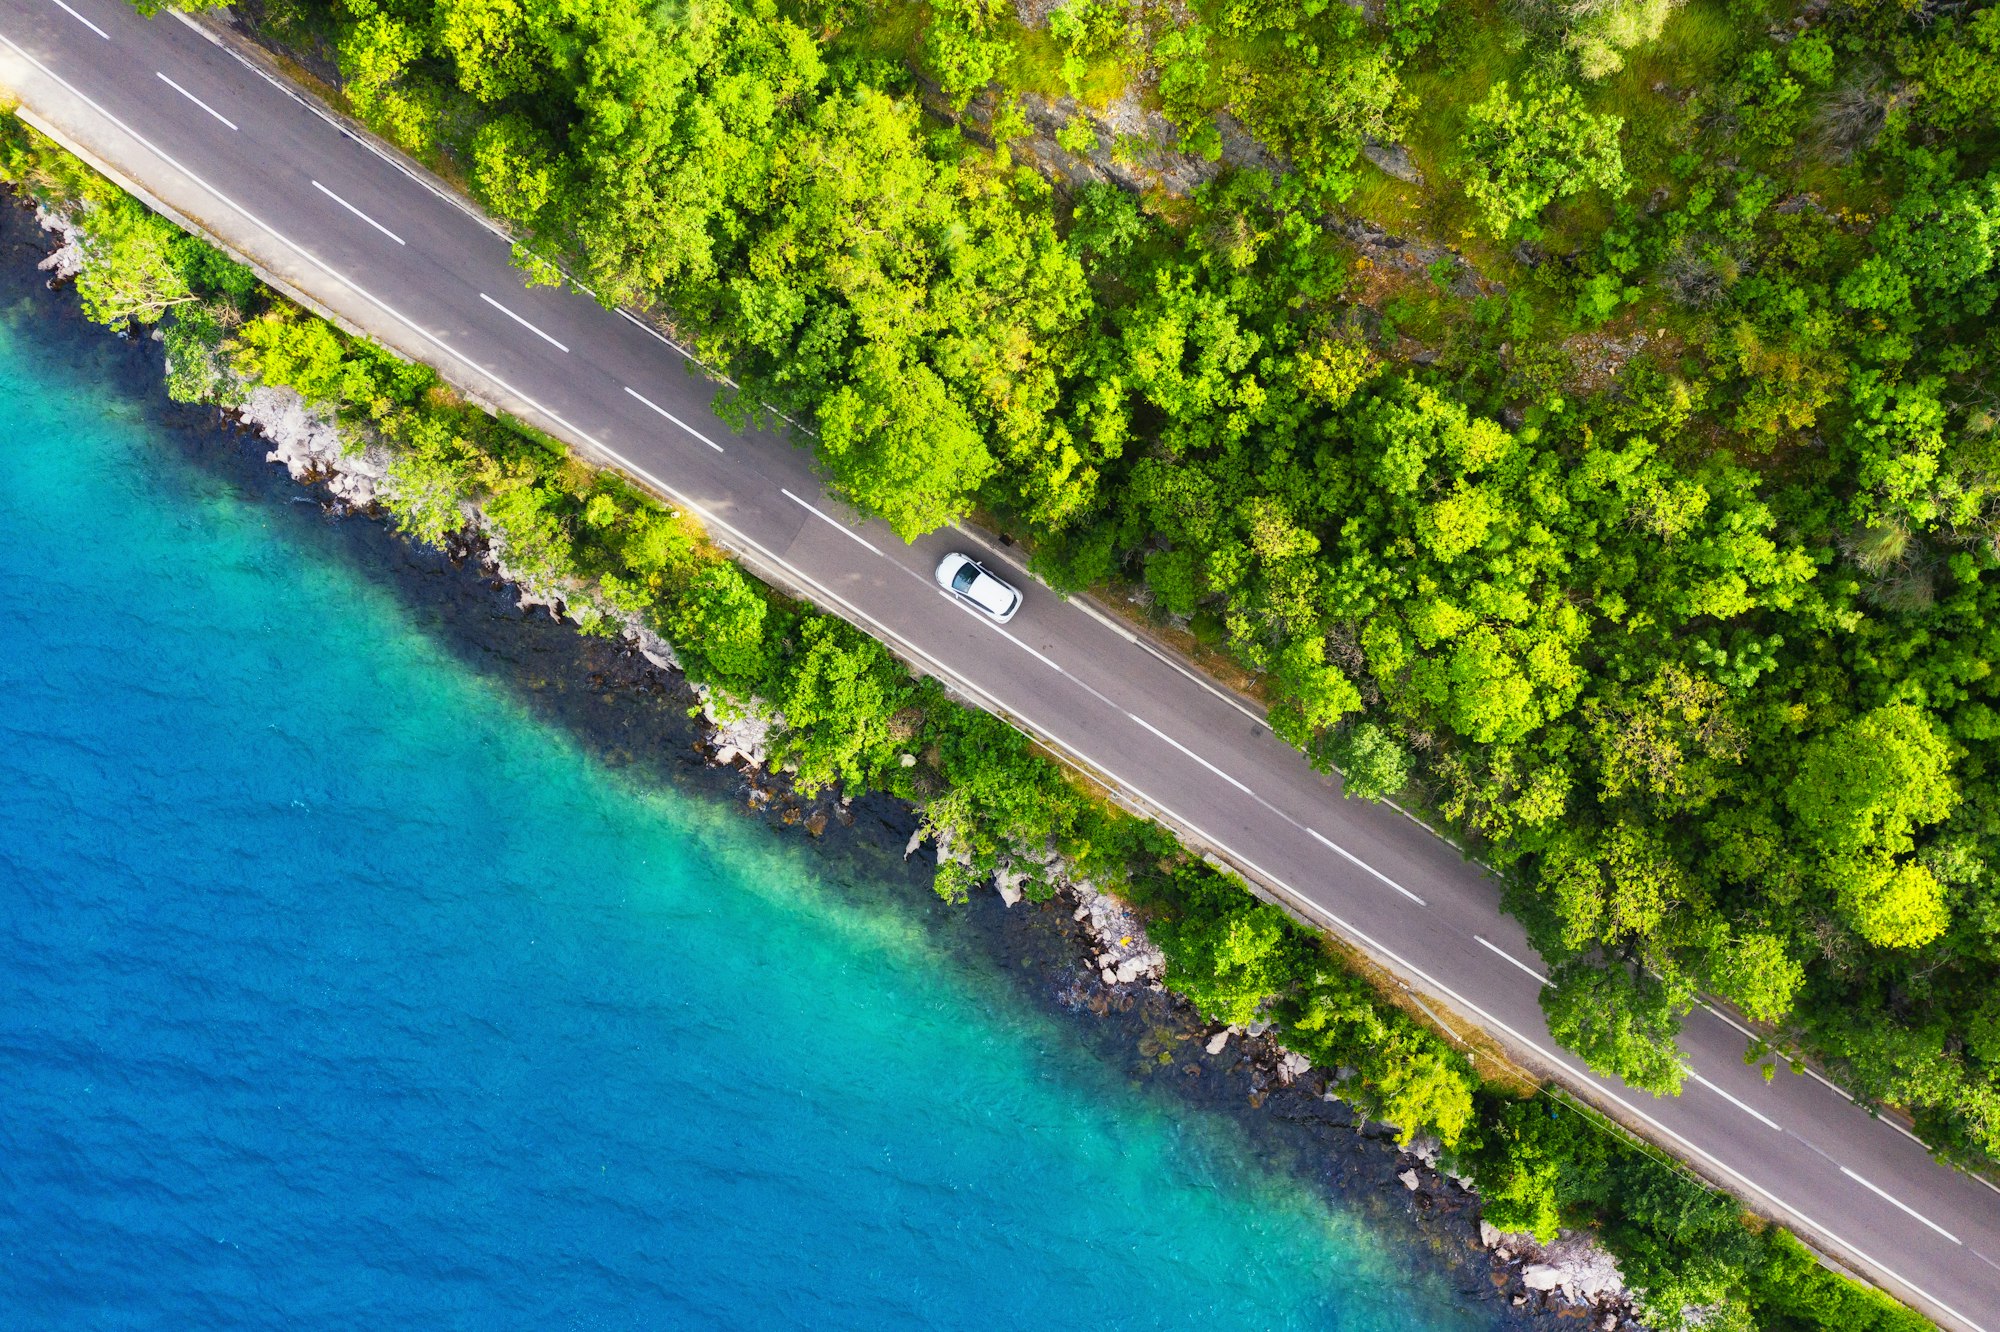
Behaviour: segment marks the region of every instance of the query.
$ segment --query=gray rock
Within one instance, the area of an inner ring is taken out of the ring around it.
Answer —
[[[1410,184],[1421,184],[1423,177],[1421,172],[1412,162],[1407,148],[1400,144],[1382,144],[1371,138],[1363,140],[1362,154],[1373,164],[1387,175]]]
[[[1205,1046],[1206,1053],[1212,1056],[1220,1054],[1226,1046],[1231,1034],[1231,1030],[1226,1028],[1212,1037]]]
[[[1409,1191],[1415,1192],[1419,1188],[1420,1180],[1417,1172],[1414,1168],[1401,1171],[1397,1177]]]

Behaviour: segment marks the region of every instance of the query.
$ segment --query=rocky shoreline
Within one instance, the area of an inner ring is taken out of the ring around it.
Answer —
[[[1007,971],[1045,1009],[1092,1018],[1073,1027],[1103,1058],[1177,1101],[1238,1118],[1266,1157],[1323,1188],[1341,1206],[1408,1229],[1465,1298],[1492,1307],[1501,1327],[1639,1328],[1613,1259],[1588,1235],[1566,1235],[1548,1247],[1498,1232],[1478,1218],[1479,1199],[1466,1182],[1441,1171],[1437,1144],[1420,1139],[1402,1151],[1391,1126],[1360,1117],[1334,1090],[1339,1071],[1317,1070],[1259,1025],[1246,1029],[1211,1024],[1160,982],[1166,960],[1129,907],[1076,874],[1056,856],[1023,851],[967,907],[946,907],[924,891],[922,911]],[[927,865],[959,856],[945,836],[931,837],[916,808],[877,795],[802,797],[770,762],[770,736],[783,721],[687,681],[670,644],[642,623],[595,604],[586,587],[535,587],[516,576],[476,508],[467,505],[467,527],[445,552],[429,552],[395,535],[383,521],[342,522],[374,513],[389,476],[389,454],[380,444],[344,439],[340,428],[289,391],[255,387],[230,414],[235,431],[215,431],[215,409],[169,409],[205,421],[222,447],[182,437],[202,461],[277,498],[308,500],[374,563],[395,548],[390,578],[441,580],[456,604],[445,631],[464,654],[489,654],[502,634],[507,655],[534,663],[514,681],[608,763],[724,795],[777,831],[807,835],[833,858],[865,864],[865,875],[928,885]],[[11,244],[57,243],[40,265],[57,289],[73,274],[78,252],[75,228],[59,214],[10,209],[7,225]],[[622,638],[586,637],[568,623],[581,612],[617,620]],[[1055,887],[1047,901],[1028,901],[1022,883],[1031,876]],[[135,343],[152,368],[157,401],[161,352]],[[900,877],[890,868],[899,849],[906,866]]]

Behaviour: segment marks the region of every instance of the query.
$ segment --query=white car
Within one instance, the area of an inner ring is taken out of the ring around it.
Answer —
[[[955,552],[945,556],[935,572],[936,582],[948,592],[996,622],[1004,624],[1014,616],[1022,602],[1021,592],[995,576],[970,556]]]

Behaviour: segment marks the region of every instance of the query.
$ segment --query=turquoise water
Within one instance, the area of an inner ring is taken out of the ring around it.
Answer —
[[[965,1327],[1462,1329],[1491,1325],[1379,1231],[1332,1207],[1290,1173],[1261,1168],[1235,1124],[1133,1086],[989,965],[968,963],[903,895],[860,880],[870,861],[822,854],[702,795],[621,776],[525,701],[521,673],[481,670],[422,602],[355,557],[351,536],[201,463],[149,391],[135,352],[56,317],[55,301],[12,276],[0,322],[0,1230],[0,1322],[9,1327]]]

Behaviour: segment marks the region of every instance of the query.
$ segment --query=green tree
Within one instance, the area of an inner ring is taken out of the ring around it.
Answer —
[[[1552,202],[1598,187],[1614,195],[1624,192],[1627,182],[1619,141],[1621,117],[1588,113],[1573,87],[1529,88],[1517,101],[1507,80],[1496,83],[1483,101],[1467,110],[1468,126],[1461,141],[1460,174],[1467,193],[1494,234],[1503,236],[1527,225]]]
[[[166,358],[166,385],[169,396],[179,402],[233,406],[241,400],[242,394],[223,348],[227,336],[226,313],[209,306],[182,306],[166,324],[162,335]]]
[[[819,453],[840,493],[865,509],[881,514],[905,541],[951,522],[965,513],[977,488],[991,475],[995,464],[966,411],[927,365],[901,365],[885,354],[864,354],[854,379],[822,401],[818,421]]]
[[[1679,1027],[1679,1012],[1687,1006],[1656,978],[1618,962],[1599,964],[1577,959],[1554,968],[1548,986],[1542,991],[1541,1002],[1552,1036],[1578,1054],[1597,1072],[1620,1077],[1631,1086],[1658,1094],[1678,1094],[1685,1075],[1685,1060],[1674,1039]]]
[[[1796,776],[1784,786],[1783,799],[1813,841],[1830,855],[1844,855],[1877,849],[1897,854],[1910,848],[1917,830],[1946,818],[1959,798],[1951,776],[1952,750],[1926,714],[1912,703],[1894,703],[1860,714],[1811,739],[1800,752]]]
[[[502,216],[529,225],[555,198],[556,180],[544,140],[524,118],[515,114],[488,121],[474,133],[472,141],[473,180],[482,201]]]
[[[1238,888],[1239,902],[1219,913],[1191,912],[1161,924],[1153,933],[1168,957],[1167,982],[1213,1021],[1244,1025],[1256,1020],[1265,1002],[1281,993],[1290,982],[1292,955],[1285,917],[1277,908],[1251,899]]]
[[[892,718],[907,703],[908,677],[879,643],[863,637],[831,617],[810,614],[800,625],[798,647],[785,661],[772,698],[788,721],[781,757],[795,768],[795,785],[808,794],[839,781],[854,792],[865,788],[874,774],[893,762],[899,747],[891,731]]]
[[[1410,775],[1410,756],[1388,728],[1370,720],[1354,724],[1328,739],[1326,753],[1342,773],[1342,794],[1364,799],[1378,800],[1396,793],[1408,782]]]
[[[198,301],[175,261],[178,229],[128,198],[122,197],[88,211],[81,227],[82,264],[75,283],[87,317],[100,324],[118,327],[128,323],[153,324],[171,309]]]
[[[699,662],[706,673],[725,686],[749,690],[764,682],[774,653],[769,634],[770,605],[754,584],[732,563],[716,561],[703,564],[684,590],[673,602],[666,618],[666,630],[683,654]]]

